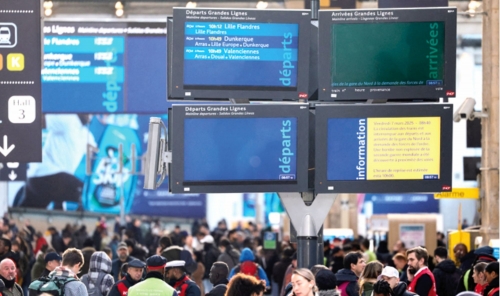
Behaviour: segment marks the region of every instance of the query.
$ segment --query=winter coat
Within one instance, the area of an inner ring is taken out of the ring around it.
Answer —
[[[434,276],[436,285],[436,291],[437,295],[442,296],[456,296],[455,291],[459,281],[460,277],[460,271],[456,267],[452,260],[446,259],[436,265],[435,269],[433,271]]]
[[[112,275],[115,281],[116,282],[122,278],[121,274],[120,276],[120,271],[123,264],[123,263],[127,263],[135,259],[137,259],[131,256],[128,256],[125,261],[126,262],[123,262],[118,258],[112,261]]]
[[[278,262],[274,264],[272,275],[272,279],[278,284],[278,291],[281,291],[282,289],[284,278],[286,271],[289,265],[291,264],[292,260],[291,258],[283,258]]]
[[[64,296],[76,296],[89,295],[86,287],[81,281],[77,280],[66,283],[64,287]],[[56,267],[54,271],[50,273],[49,277],[57,277],[65,280],[70,277],[78,279],[78,278],[72,271],[67,268],[63,266],[58,266],[60,267]]]
[[[45,253],[41,253],[36,259],[36,261],[33,266],[31,270],[31,277],[32,281],[33,281],[39,278],[45,269],[45,262],[44,258],[46,254]]]
[[[227,287],[228,281],[225,279],[221,281],[214,284],[214,288],[208,293],[204,296],[224,296],[227,290]]]
[[[126,294],[124,295],[121,294],[117,286],[121,284],[119,283],[123,283],[127,289],[128,289],[139,282],[141,281],[135,281],[131,278],[129,274],[127,274],[123,279],[115,283],[107,295],[108,296],[126,296]]]
[[[241,253],[240,258],[240,264],[239,264],[237,265],[230,271],[229,278],[230,280],[235,274],[239,273],[240,269],[240,265],[242,263],[246,261],[256,262],[255,261],[255,257],[252,251],[248,248],[244,248]],[[258,267],[257,265],[258,276],[260,280],[264,280],[266,284],[266,287],[270,287],[270,282],[265,272],[262,267],[258,265]]]
[[[238,264],[240,255],[242,255],[235,249],[231,247],[233,246],[228,246],[224,253],[223,253],[218,257],[218,261],[220,261],[225,262],[228,266],[229,270],[231,270]]]
[[[111,271],[111,260],[105,252],[101,251],[97,251],[91,256],[90,261],[90,266],[89,273],[82,277],[82,281],[86,286],[88,290],[97,286],[103,295],[107,295],[111,289],[115,282],[113,277],[114,276],[110,275]],[[98,278],[104,275],[101,284],[97,282]]]
[[[343,269],[339,270],[336,275],[337,282],[337,286],[340,287],[343,283],[348,282],[349,282],[345,290],[346,293],[342,293],[342,296],[359,296],[359,291],[358,278],[351,269]]]
[[[89,271],[90,262],[92,254],[94,254],[95,251],[96,253],[96,249],[92,247],[86,247],[81,250],[84,258],[84,262],[79,274],[80,277],[88,273]]]

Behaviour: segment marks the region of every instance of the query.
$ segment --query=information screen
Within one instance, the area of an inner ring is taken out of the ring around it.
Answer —
[[[186,88],[200,86],[214,86],[218,88],[225,86],[235,87],[242,86],[259,86],[286,88],[290,87],[295,88],[297,84],[298,24],[235,23],[207,22],[185,22],[184,83]],[[198,71],[204,68],[203,75]]]
[[[332,25],[332,62],[331,77],[332,87],[355,86],[405,86],[428,85],[443,85],[444,81],[444,22],[415,22],[411,23],[346,24],[338,24]]]
[[[346,118],[328,119],[328,128],[327,141],[328,145],[327,170],[327,180],[333,180],[428,180],[439,179],[440,171],[440,152],[441,126],[440,117],[393,117],[391,118]]]
[[[385,104],[381,106],[369,105],[345,106],[329,106],[321,105],[316,107],[316,189],[323,192],[356,193],[368,192],[375,193],[406,192],[435,192],[451,190],[451,173],[452,109],[451,105],[441,104],[432,105],[420,104],[390,105]]]
[[[169,98],[174,99],[225,99],[234,98],[280,100],[297,100],[308,96],[309,53],[311,32],[310,11],[303,10],[209,9],[198,9],[176,8],[173,15],[173,42],[171,57],[172,72],[177,74],[171,76]]]
[[[172,164],[170,170],[170,187],[173,192],[203,192],[208,193],[239,192],[301,192],[308,187],[308,133],[309,107],[305,104],[277,105],[238,104],[236,105],[174,105],[170,113],[171,124],[177,128],[169,131],[169,140],[172,145]]]
[[[297,118],[233,118],[197,119],[185,119],[184,136],[184,181],[214,181],[237,180],[241,181],[258,180],[295,180],[297,167]]]
[[[330,101],[343,101],[376,99],[393,100],[425,100],[436,101],[440,98],[455,96],[456,67],[456,22],[457,12],[455,8],[442,7],[440,8],[430,8],[359,10],[335,10],[319,12],[319,60],[321,61],[318,65],[319,100]]]
[[[44,29],[44,67],[42,71],[43,93],[43,113],[65,113],[72,112],[83,113],[156,112],[169,108],[166,99],[166,23],[108,23],[86,22],[80,23],[46,22]]]

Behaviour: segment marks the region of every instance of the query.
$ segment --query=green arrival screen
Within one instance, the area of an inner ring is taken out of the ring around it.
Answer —
[[[344,86],[353,87],[431,85],[443,85],[444,73],[444,22],[414,22],[410,23],[388,23],[338,24],[332,24],[332,50],[331,79],[332,87],[340,87]]]

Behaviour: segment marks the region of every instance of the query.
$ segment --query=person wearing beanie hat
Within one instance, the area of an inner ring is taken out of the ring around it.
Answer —
[[[185,261],[181,260],[176,260],[168,262],[165,268],[165,279],[177,292],[179,296],[201,296],[201,290],[194,281],[192,281],[186,273],[185,265]]]
[[[141,282],[133,286],[128,289],[128,296],[160,295],[165,296],[179,296],[176,290],[164,281],[165,271],[165,267],[168,259],[158,255],[153,255],[146,260],[146,266],[147,274],[145,279]]]
[[[335,275],[331,270],[325,269],[323,269],[318,271],[315,277],[316,285],[318,288],[318,296],[335,296],[339,295],[339,293],[336,288],[337,288],[337,283]]]
[[[112,262],[112,274],[116,283],[118,281],[123,277],[120,274],[121,267],[124,263],[128,263],[132,261],[133,260],[138,260],[138,259],[129,255],[128,245],[124,242],[120,242],[118,245],[117,250],[118,258],[114,259]]]

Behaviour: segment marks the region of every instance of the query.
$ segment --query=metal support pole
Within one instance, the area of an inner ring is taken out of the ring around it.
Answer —
[[[302,197],[301,193],[279,193],[280,198],[287,212],[294,227],[297,231],[297,240],[298,244],[297,259],[297,264],[299,268],[309,268],[317,264],[322,264],[322,259],[318,251],[318,233],[326,217],[336,198],[337,194],[318,194],[314,200],[310,205],[306,205]],[[306,198],[309,195],[305,194]]]
[[[118,171],[119,178],[120,196],[120,223],[123,227],[125,224],[125,207],[124,194],[123,173],[123,144],[121,143],[119,144]]]

